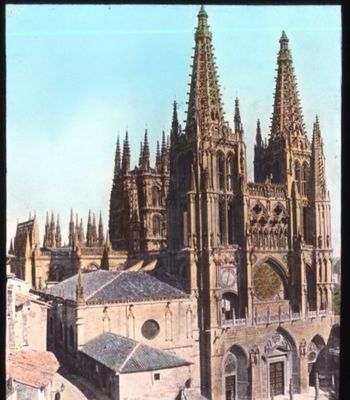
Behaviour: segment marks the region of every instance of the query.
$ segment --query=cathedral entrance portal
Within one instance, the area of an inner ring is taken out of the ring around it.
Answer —
[[[293,390],[298,393],[300,389],[300,384],[299,380],[300,372],[300,364],[295,344],[293,339],[286,331],[279,328],[267,341],[263,357],[266,361],[267,382],[267,388],[268,396],[286,395],[289,383],[292,383]]]
[[[269,367],[270,389],[270,393],[277,396],[278,395],[284,394],[284,362],[282,361],[277,361],[279,362],[274,362],[270,363]]]

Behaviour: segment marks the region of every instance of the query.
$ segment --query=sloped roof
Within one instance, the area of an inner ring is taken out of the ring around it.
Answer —
[[[59,363],[53,353],[49,352],[35,351],[19,351],[9,356],[6,367],[7,367],[7,374],[14,380],[20,383],[39,388],[47,385],[51,380],[59,367]]]
[[[83,288],[85,301],[89,303],[109,302],[125,300],[145,300],[157,298],[177,298],[188,297],[188,295],[180,290],[165,283],[143,272],[113,271],[107,271],[99,270],[81,274],[81,282]],[[63,281],[58,284],[46,289],[46,293],[55,296],[59,296],[65,299],[76,300],[76,289],[78,274]]]
[[[173,368],[191,364],[191,363],[171,354],[140,343],[134,340],[112,333],[103,333],[85,344],[80,351],[98,362],[119,373],[127,373]]]

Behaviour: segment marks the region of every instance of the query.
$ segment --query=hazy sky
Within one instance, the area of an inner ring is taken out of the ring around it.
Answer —
[[[137,163],[140,144],[147,126],[153,158],[162,129],[169,133],[174,98],[179,103],[179,118],[184,121],[194,42],[194,29],[197,24],[198,6],[140,5],[6,5],[7,119],[7,215],[8,238],[15,236],[16,221],[25,221],[35,209],[43,238],[46,211],[59,213],[63,238],[67,242],[69,216],[71,207],[86,223],[89,208],[98,214],[101,209],[106,230],[108,223],[109,198],[111,189],[116,138],[118,134],[123,138],[128,128],[132,152],[132,165]],[[253,149],[257,117],[261,120],[263,137],[268,135],[272,107],[277,53],[282,30],[286,30],[293,58],[308,137],[312,137],[312,125],[318,113],[324,142],[328,186],[331,193],[333,244],[337,256],[340,251],[340,157],[341,61],[341,19],[339,6],[206,6],[209,17],[227,121],[232,125],[235,96],[239,97],[248,155],[248,178],[253,179]]]

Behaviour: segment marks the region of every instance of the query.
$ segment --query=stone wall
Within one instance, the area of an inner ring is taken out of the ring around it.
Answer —
[[[191,367],[189,366],[178,367],[178,368],[158,370],[159,371],[149,371],[130,374],[124,374],[120,375],[120,400],[149,400],[153,399],[174,400],[179,393],[180,389],[184,387],[187,380],[191,378]],[[159,377],[159,381],[155,379]],[[136,381],[138,385],[134,385]]]

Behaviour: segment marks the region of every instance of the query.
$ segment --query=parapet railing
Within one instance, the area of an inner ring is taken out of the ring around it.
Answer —
[[[222,327],[244,326],[251,325],[262,325],[278,323],[285,322],[291,322],[300,320],[304,320],[318,318],[322,318],[333,315],[333,312],[328,310],[318,310],[316,311],[308,311],[305,313],[284,313],[286,312],[270,315],[268,312],[264,315],[259,315],[255,314],[254,316],[246,318],[242,318],[222,319],[221,324]]]

